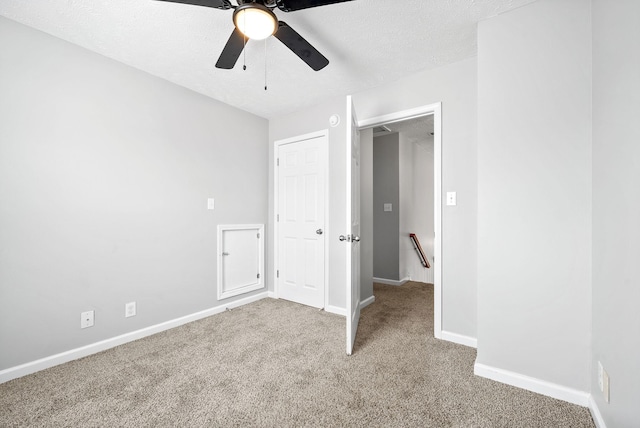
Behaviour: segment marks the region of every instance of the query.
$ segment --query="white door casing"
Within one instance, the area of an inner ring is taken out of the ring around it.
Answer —
[[[347,292],[346,348],[347,356],[352,354],[356,336],[360,313],[360,180],[360,136],[357,119],[353,105],[351,95],[347,99],[347,163],[347,171],[346,176],[347,180],[347,223],[349,230],[344,242],[349,247],[346,252],[347,258],[346,292]]]
[[[276,269],[276,290],[277,297],[318,308],[325,308],[325,211],[326,201],[327,133],[316,133],[276,142],[276,238],[277,242]]]

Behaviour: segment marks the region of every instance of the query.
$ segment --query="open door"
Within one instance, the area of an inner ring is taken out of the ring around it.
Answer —
[[[346,176],[347,180],[347,224],[350,231],[344,240],[350,248],[346,251],[347,257],[346,269],[347,273],[346,283],[347,293],[346,305],[347,309],[346,338],[346,349],[347,355],[352,355],[360,314],[360,184],[360,137],[357,120],[353,105],[351,96],[347,96],[347,103],[347,172]]]

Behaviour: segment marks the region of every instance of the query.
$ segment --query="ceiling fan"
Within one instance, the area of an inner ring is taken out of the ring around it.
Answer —
[[[159,0],[178,3],[201,6],[224,10],[233,9],[233,21],[235,27],[224,48],[216,64],[216,68],[232,69],[243,50],[246,44],[247,39],[261,40],[273,35],[315,71],[322,70],[330,61],[317,50],[291,27],[283,21],[278,20],[273,10],[277,8],[284,12],[289,12],[353,0],[237,0],[237,5],[233,5],[230,0]]]

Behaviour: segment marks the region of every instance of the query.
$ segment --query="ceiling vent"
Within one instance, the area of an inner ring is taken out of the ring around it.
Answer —
[[[386,134],[391,132],[391,129],[384,125],[380,125],[382,126],[377,126],[373,128],[373,135],[374,137]]]

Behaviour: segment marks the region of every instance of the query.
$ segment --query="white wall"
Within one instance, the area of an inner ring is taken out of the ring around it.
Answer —
[[[216,306],[216,226],[229,223],[267,223],[267,121],[259,118],[9,20],[0,19],[0,370],[89,344]],[[95,327],[80,330],[80,312],[95,309]],[[136,300],[138,316],[124,319],[124,304]],[[215,197],[216,211],[206,210],[207,197]]]
[[[363,120],[435,103],[442,102],[442,153],[443,195],[449,190],[458,191],[458,206],[446,207],[443,200],[442,221],[443,258],[442,283],[443,295],[442,320],[443,330],[476,338],[476,270],[477,203],[476,122],[476,106],[477,76],[476,59],[474,58],[436,69],[420,72],[409,77],[358,93],[353,96],[359,120]]]
[[[329,216],[325,231],[326,242],[329,247],[329,276],[328,280],[329,288],[329,309],[346,309],[346,252],[350,247],[345,243],[338,240],[339,235],[346,234],[349,229],[346,220],[346,144],[347,140],[346,121],[347,104],[346,97],[338,97],[311,108],[278,117],[269,121],[269,175],[268,183],[269,217],[269,225],[273,225],[274,201],[273,187],[274,177],[273,159],[274,145],[276,141],[328,129],[329,147]],[[274,234],[271,228],[268,234],[269,240],[268,266],[271,270],[274,265],[273,248]],[[336,127],[329,127],[329,117],[337,113],[341,119],[340,124]]]
[[[413,164],[413,200],[412,231],[417,235],[424,252],[431,265],[429,269],[423,267],[413,247],[409,259],[409,266],[412,280],[428,283],[433,283],[434,279],[433,273],[434,241],[434,165],[433,140],[431,140],[431,152],[422,145],[414,143],[412,160]]]
[[[410,143],[404,133],[400,132],[398,149],[399,153],[398,159],[399,163],[399,176],[398,180],[399,188],[399,205],[398,209],[399,213],[399,234],[398,238],[399,258],[399,275],[400,279],[409,279],[412,275],[412,262],[417,258],[413,246],[409,237],[409,234],[414,232],[414,220],[413,177],[413,144]]]
[[[583,391],[589,391],[591,300],[591,56],[590,3],[580,0],[542,0],[479,23],[478,83],[478,363]]]
[[[640,51],[637,46],[640,36],[640,3],[634,0],[616,1],[594,0],[592,13],[593,37],[593,299],[593,343],[591,373],[591,391],[607,427],[637,427],[640,420],[640,313],[637,306],[640,301],[640,274],[638,268],[640,257],[640,129],[637,125],[640,111]],[[611,378],[610,403],[605,402],[599,390],[597,365],[600,360]]]

